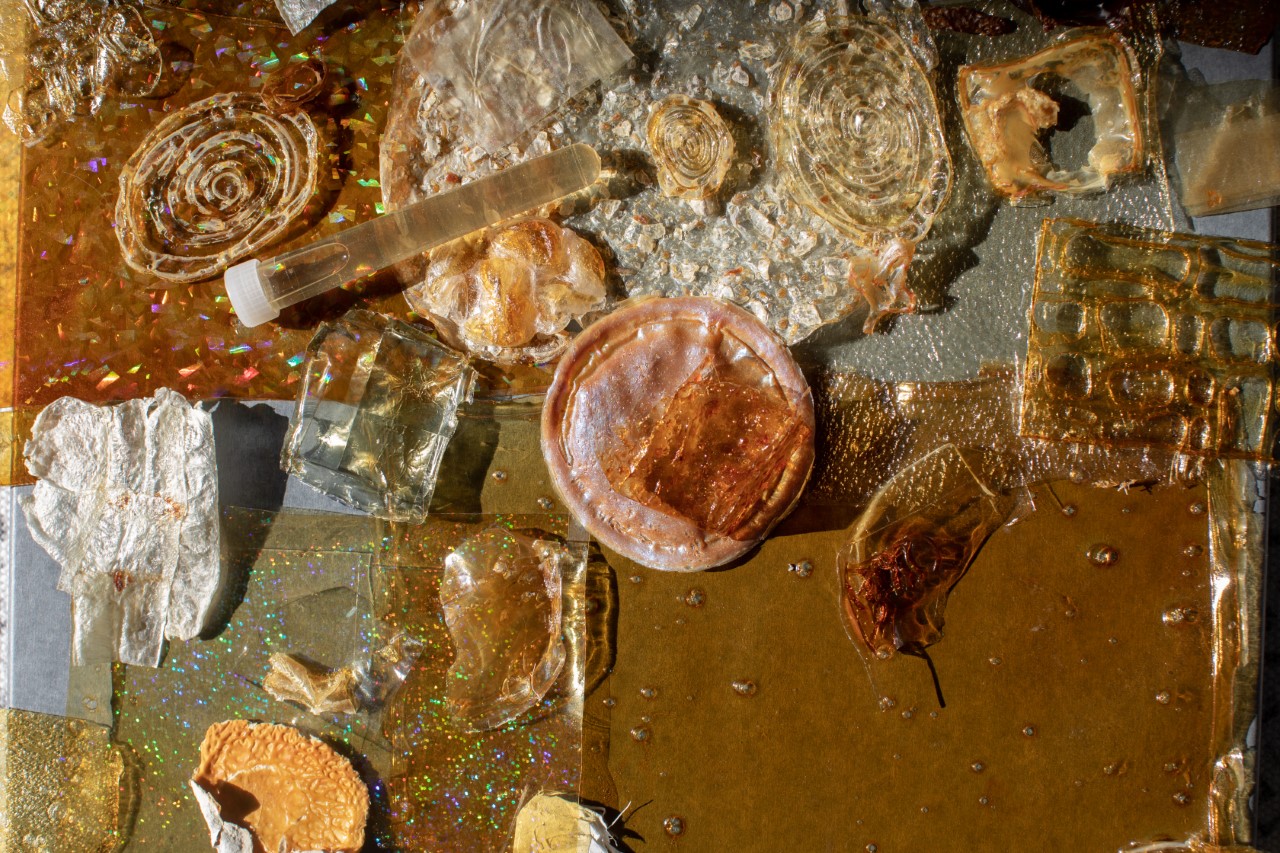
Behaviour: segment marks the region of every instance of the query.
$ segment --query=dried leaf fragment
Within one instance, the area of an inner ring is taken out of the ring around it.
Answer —
[[[355,678],[350,668],[342,667],[335,670],[329,670],[307,662],[291,654],[273,653],[269,657],[270,670],[263,682],[263,688],[274,698],[283,702],[297,702],[305,707],[312,713],[318,715],[354,713],[358,708],[355,692]]]

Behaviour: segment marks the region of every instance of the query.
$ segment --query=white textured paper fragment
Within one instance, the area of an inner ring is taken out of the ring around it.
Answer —
[[[517,816],[512,849],[513,853],[617,853],[611,834],[601,815],[562,795],[553,793],[540,793],[524,804]]]
[[[296,35],[309,25],[323,10],[332,5],[337,0],[274,0],[284,22],[292,34]]]
[[[73,613],[72,657],[76,665],[114,660],[137,665],[158,666],[165,639],[191,639],[201,631],[220,582],[220,563],[216,466],[211,417],[172,390],[160,389],[153,398],[132,400],[113,406],[97,406],[66,396],[47,406],[36,419],[25,453],[27,470],[41,481],[21,503],[32,536],[62,567],[57,587],[71,596]]]

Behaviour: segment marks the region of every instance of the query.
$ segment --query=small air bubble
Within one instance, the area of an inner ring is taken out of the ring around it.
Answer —
[[[693,588],[685,595],[684,600],[685,604],[694,608],[700,608],[705,604],[706,596],[704,591],[697,588]]]
[[[1095,545],[1086,552],[1086,555],[1090,561],[1098,565],[1105,566],[1113,565],[1118,560],[1118,554],[1115,548],[1108,545]]]
[[[929,807],[927,806],[922,806],[920,809],[920,813],[923,814],[928,814],[929,812]]]
[[[971,764],[971,770],[976,773],[982,773],[985,769],[985,764],[979,761]]]
[[[651,700],[656,698],[658,692],[656,688],[651,686],[640,687],[639,693],[643,698]]]
[[[995,656],[989,658],[989,664],[993,666],[1000,666],[1003,662],[1001,657]]]
[[[878,853],[878,847],[875,843],[867,844],[865,849],[867,853]]]
[[[90,711],[95,711],[98,707],[98,703],[95,697],[85,697],[82,701],[83,706]]]
[[[640,584],[643,580],[643,576],[636,574],[638,575],[632,575],[629,579],[631,583],[636,584]]]
[[[496,470],[491,473],[492,480],[498,483],[504,483],[508,478],[508,473],[504,470]]]
[[[896,706],[896,702],[893,698],[886,696],[882,696],[879,701],[879,706],[882,711],[887,711],[892,709]]]
[[[1023,734],[1028,737],[1032,737],[1036,735],[1036,729],[1032,726],[1026,726],[1022,731]]]
[[[638,726],[630,729],[630,735],[633,740],[639,743],[643,743],[649,740],[651,733],[648,727],[642,726]]]
[[[1185,546],[1182,552],[1186,557],[1193,558],[1199,557],[1205,552],[1201,545],[1192,543]]]
[[[1077,507],[1073,504],[1066,504],[1061,507],[1062,514],[1067,517],[1074,517],[1077,513]]]
[[[737,680],[732,683],[732,688],[735,693],[741,696],[748,697],[753,696],[757,691],[757,686],[752,680]]]
[[[980,797],[978,801],[980,805],[985,806],[989,805],[989,801],[988,797],[984,796]]]
[[[1177,792],[1171,797],[1176,804],[1182,806],[1188,805],[1190,803],[1191,799],[1187,793],[1183,792]]]
[[[914,715],[914,708],[908,708],[901,712],[901,716],[903,720],[909,720],[913,719]]]
[[[607,707],[611,708],[616,706],[617,700],[612,697],[608,697],[603,700],[603,704]]]
[[[1204,503],[1199,501],[1192,503],[1187,510],[1193,515],[1203,515],[1206,511],[1206,507]]]
[[[1166,705],[1170,704],[1171,700],[1171,694],[1167,691],[1160,691],[1155,695],[1155,699],[1159,704]]]
[[[663,822],[663,827],[666,833],[674,838],[683,835],[685,831],[685,822],[683,818],[677,815],[673,815],[666,818]]]
[[[544,510],[551,510],[554,506],[554,501],[548,497],[544,496],[538,498],[536,502],[539,507]]]

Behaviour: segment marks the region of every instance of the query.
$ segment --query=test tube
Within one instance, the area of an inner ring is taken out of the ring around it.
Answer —
[[[600,173],[600,158],[590,145],[578,143],[517,165],[369,221],[268,260],[252,259],[227,269],[223,278],[227,292],[241,324],[254,327],[276,318],[282,309],[448,242],[591,186]]]

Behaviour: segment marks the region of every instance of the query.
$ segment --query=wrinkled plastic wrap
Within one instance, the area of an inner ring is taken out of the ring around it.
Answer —
[[[1040,241],[1022,407],[1022,433],[1034,437],[1111,446],[1160,447],[1189,454],[1262,460],[1273,458],[1276,420],[1274,393],[1277,354],[1272,336],[1276,319],[1275,276],[1280,266],[1280,246],[1067,220],[1045,220]]]
[[[356,310],[334,323],[322,324],[309,346],[297,404],[282,455],[282,467],[312,487],[366,512],[394,520],[421,520],[427,512],[442,457],[457,424],[457,406],[470,398],[474,375],[465,358],[437,342],[425,330],[373,312]]]
[[[74,662],[88,663],[112,660],[155,667],[159,663],[165,639],[192,639],[201,631],[220,584],[218,492],[211,417],[175,392],[162,389],[155,396],[104,408],[66,397],[46,407],[37,419],[25,451],[28,470],[40,479],[33,494],[20,501],[33,537],[62,567],[58,587],[72,596]]]
[[[571,97],[600,78],[609,77],[631,58],[631,53],[591,0],[471,0],[451,17],[431,28],[418,28],[404,47],[404,61],[414,64],[432,85],[457,101],[469,118],[465,131],[473,143],[492,153],[562,106]]]
[[[520,716],[539,703],[557,679],[566,659],[562,638],[562,569],[571,556],[565,545],[535,531],[511,531],[495,526],[468,540],[445,558],[439,601],[456,653],[449,673],[448,708],[460,725],[471,730],[494,729]]]
[[[292,34],[296,35],[304,29],[323,11],[334,4],[337,0],[275,0],[277,8],[282,18]]]

